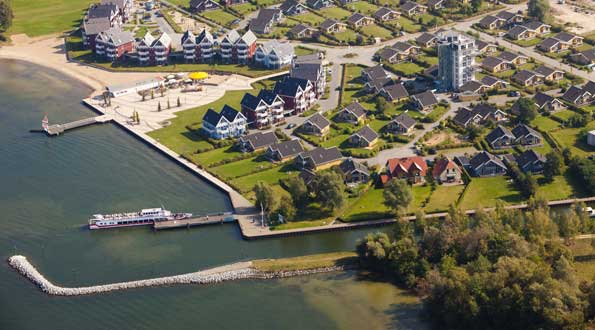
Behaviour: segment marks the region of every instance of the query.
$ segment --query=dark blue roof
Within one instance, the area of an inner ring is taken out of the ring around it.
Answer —
[[[212,109],[208,109],[204,116],[203,117],[203,122],[207,122],[214,126],[215,126],[219,123],[221,116],[220,114],[216,112]]]
[[[230,106],[229,105],[225,105],[222,110],[221,109],[220,115],[226,118],[229,122],[233,122],[238,114],[239,112]]]
[[[260,100],[260,97],[257,97],[249,93],[246,93],[242,99],[241,101],[241,105],[253,110],[257,107]]]
[[[304,90],[309,81],[304,79],[297,78],[291,77],[285,77],[282,81],[275,83],[274,93],[289,96],[294,96],[297,92],[299,86]]]
[[[259,91],[258,98],[258,99],[262,99],[264,101],[268,104],[272,104],[277,96],[277,94],[270,90],[263,89]]]

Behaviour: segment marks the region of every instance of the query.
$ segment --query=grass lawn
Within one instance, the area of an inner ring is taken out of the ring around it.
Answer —
[[[435,19],[436,21],[436,25],[440,25],[444,24],[444,20],[441,18],[428,13],[426,13],[419,16],[420,17],[422,21],[421,22],[422,24],[431,28],[432,28],[436,27],[433,25],[429,26],[430,22]]]
[[[348,4],[347,3],[347,8],[353,11],[356,11],[362,13],[362,14],[370,16],[377,11],[379,7],[368,2],[362,1],[357,1],[359,2],[355,2]]]
[[[20,0],[13,0],[12,3],[14,18],[12,26],[9,30],[9,34],[17,34],[24,33],[31,37],[54,33],[58,33],[71,30],[80,26],[81,19],[91,3],[98,2],[93,0],[44,0],[40,1]]]
[[[247,14],[257,10],[258,8],[254,5],[248,2],[243,4],[233,5],[231,8],[236,11],[242,14]]]
[[[324,21],[324,18],[315,14],[311,12],[307,12],[299,15],[293,16],[291,18],[303,23],[305,23],[311,26],[317,26],[322,22]]]
[[[275,165],[271,162],[267,160],[262,156],[253,157],[241,160],[214,167],[209,168],[209,171],[219,176],[224,178],[231,179],[252,174],[253,171],[262,171],[271,168]]]
[[[390,39],[392,36],[392,32],[382,27],[375,24],[370,24],[372,25],[365,26],[361,28],[361,32],[366,35],[374,37],[378,37],[382,39]],[[362,3],[364,2],[359,2]]]
[[[457,185],[447,186],[439,185],[436,189],[432,194],[428,203],[425,207],[424,210],[429,213],[432,212],[447,211],[451,205],[456,203],[460,195],[463,191],[465,187],[464,185]]]
[[[180,154],[194,153],[197,149],[205,147],[205,143],[210,145],[196,133],[187,129],[185,125],[199,123],[206,112],[209,108],[213,108],[219,112],[226,103],[238,110],[242,98],[246,92],[256,93],[258,91],[227,91],[224,96],[218,100],[209,104],[199,107],[175,113],[176,117],[170,120],[171,124],[168,126],[148,133],[148,135],[154,138],[174,151]]]
[[[590,130],[595,129],[595,121],[593,121],[588,124],[586,128],[568,128],[554,131],[550,133],[557,142],[564,147],[569,147],[573,154],[581,157],[585,157],[595,152],[595,147],[590,146],[586,143],[586,139],[584,138],[580,140],[577,138],[582,130]]]
[[[294,48],[294,52],[296,56],[299,56],[312,54],[316,51],[315,50],[301,46],[298,46]]]
[[[463,209],[474,209],[481,205],[483,207],[487,207],[494,206],[499,199],[507,204],[515,204],[521,202],[523,199],[512,183],[508,182],[509,178],[505,176],[495,176],[497,177],[473,178],[472,179],[459,206]]]
[[[531,126],[537,127],[539,129],[543,131],[550,131],[560,127],[560,124],[556,121],[548,117],[544,116],[538,116],[531,122]]]
[[[575,257],[578,256],[586,256],[595,254],[595,248],[593,247],[591,243],[592,239],[577,239],[575,240],[574,240],[572,245],[570,246],[569,247]]]
[[[424,204],[425,200],[430,196],[432,192],[431,187],[430,185],[422,185],[420,186],[416,186],[412,187],[413,196],[413,200],[408,210],[408,212],[413,213],[417,210],[423,208],[422,204]]]
[[[271,169],[256,173],[244,176],[231,180],[231,184],[238,189],[243,193],[246,193],[252,190],[252,189],[257,182],[262,181],[268,184],[273,185],[278,183],[280,179],[286,178],[291,175],[297,175],[300,173],[293,167],[292,163],[288,163],[288,164],[277,166]]]
[[[432,120],[432,122],[435,122],[440,119],[440,117],[444,115],[448,110],[448,108],[444,106],[440,105],[438,106],[436,106],[426,117]]]
[[[226,26],[230,26],[232,21],[233,21],[239,18],[235,16],[227,12],[226,12],[222,9],[216,9],[218,10],[205,11],[201,13],[201,16],[205,17],[205,18],[214,22],[220,25]]]
[[[259,270],[268,272],[281,271],[289,271],[310,269],[328,267],[343,265],[354,264],[357,262],[357,255],[353,252],[336,252],[332,253],[318,254],[297,257],[277,259],[266,259],[253,261],[254,267]]]
[[[381,132],[379,131],[391,121],[387,120],[373,119],[375,120],[370,121],[368,124],[371,128],[377,132]]]
[[[355,41],[356,39],[357,34],[355,31],[348,29],[344,30],[346,31],[335,33],[333,34],[336,39],[343,42]]]
[[[408,18],[401,16],[398,20],[393,21],[395,22],[399,22],[397,23],[402,27],[405,32],[410,33],[415,33],[420,31],[421,29],[421,25],[408,19]]]
[[[523,40],[513,40],[512,42],[522,47],[530,47],[535,46],[541,43],[542,41],[542,39],[538,38],[531,38],[533,39]]]
[[[325,17],[338,20],[342,20],[353,14],[351,12],[346,10],[339,7],[327,7],[329,8],[324,8],[320,10],[319,11],[320,14]]]
[[[239,151],[233,146],[229,147],[221,148],[205,152],[194,154],[191,158],[197,163],[202,165],[206,167],[211,165],[228,159],[232,159],[243,154]]]
[[[339,134],[323,142],[321,142],[321,145],[326,148],[334,147],[334,146],[338,147],[349,138],[350,135],[344,134]]]
[[[417,57],[419,60],[427,63],[431,65],[437,65],[439,61],[438,57],[436,56],[421,55]]]
[[[256,0],[257,5],[264,7],[267,7],[271,5],[276,4],[283,2],[282,0]]]
[[[559,200],[569,198],[575,196],[574,190],[570,183],[568,179],[568,175],[562,175],[554,177],[554,180],[550,183],[546,183],[542,175],[540,175],[535,177],[538,184],[536,193],[544,197],[548,200]]]
[[[424,68],[417,64],[413,62],[403,62],[389,66],[392,68],[398,72],[399,72],[405,75],[411,75],[416,74],[421,72],[425,69]]]
[[[563,110],[553,113],[552,116],[562,120],[562,121],[566,121],[571,117],[577,114],[577,113],[571,110],[565,109],[567,110]]]
[[[592,281],[595,275],[595,260],[588,260],[590,261],[575,262],[576,273],[578,281]]]

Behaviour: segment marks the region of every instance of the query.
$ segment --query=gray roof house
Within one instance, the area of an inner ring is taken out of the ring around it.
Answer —
[[[492,176],[503,175],[507,172],[507,168],[501,159],[485,151],[481,151],[469,160],[469,165],[470,171],[472,175],[481,177],[486,176]]]
[[[435,96],[432,91],[429,90],[424,92],[411,96],[411,99],[414,103],[417,108],[421,111],[428,111],[434,107],[438,102],[437,98]]]
[[[342,155],[337,147],[333,147],[328,149],[320,147],[309,151],[302,152],[298,155],[295,160],[296,165],[300,168],[306,168],[312,170],[317,170],[326,168],[330,167],[334,165],[338,165],[342,159]]]
[[[544,166],[547,159],[542,155],[531,149],[525,151],[519,155],[515,157],[515,160],[518,165],[519,169],[524,172],[538,173],[543,171]]]
[[[255,33],[260,34],[266,34],[270,33],[274,24],[282,20],[283,14],[280,9],[274,9],[262,8],[259,12],[257,17],[251,20],[249,25],[249,29]]]
[[[499,149],[509,147],[513,145],[515,140],[515,137],[511,131],[503,126],[499,125],[489,133],[485,138],[487,142],[491,145],[493,149]]]
[[[376,144],[377,140],[379,136],[373,129],[366,125],[361,129],[349,137],[349,143],[353,146],[367,148],[371,147]]]
[[[284,141],[280,143],[276,143],[269,146],[266,153],[269,159],[273,161],[285,161],[290,159],[294,157],[300,153],[304,151],[303,147],[298,139],[292,139],[294,140]]]

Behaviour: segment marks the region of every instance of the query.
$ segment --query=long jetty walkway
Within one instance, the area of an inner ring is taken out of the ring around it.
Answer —
[[[219,224],[236,221],[236,220],[231,212],[226,213],[211,215],[179,220],[160,221],[153,223],[153,229],[157,230],[161,230],[181,228],[188,228],[196,226],[208,225],[213,224]]]
[[[91,125],[99,123],[105,123],[109,122],[114,118],[110,115],[104,115],[83,119],[67,123],[61,124],[48,125],[47,128],[44,129],[47,134],[51,136],[56,136],[61,134],[69,130]]]

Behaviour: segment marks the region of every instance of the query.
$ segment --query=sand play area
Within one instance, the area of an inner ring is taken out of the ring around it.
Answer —
[[[556,0],[550,0],[550,5],[552,13],[556,21],[564,24],[571,23],[571,25],[567,28],[572,32],[579,34],[585,34],[595,30],[595,2],[589,0],[567,1],[563,4],[561,4]]]

